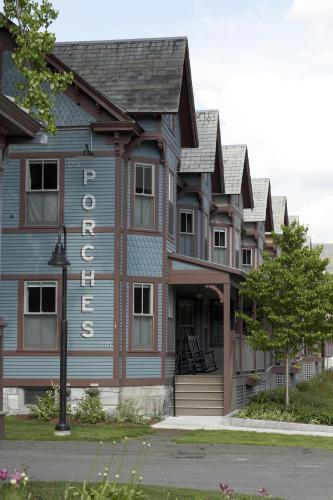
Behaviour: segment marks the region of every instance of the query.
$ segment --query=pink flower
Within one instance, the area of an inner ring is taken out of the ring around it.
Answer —
[[[22,473],[19,469],[15,469],[14,473],[10,474],[10,479],[15,479],[18,484],[22,478]]]
[[[269,493],[267,489],[265,487],[261,487],[259,490],[259,496],[264,497],[269,497]]]
[[[9,476],[8,470],[4,469],[0,469],[0,481],[4,481],[8,480]]]

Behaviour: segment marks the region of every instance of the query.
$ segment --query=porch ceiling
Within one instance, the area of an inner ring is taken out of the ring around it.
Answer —
[[[245,273],[238,269],[217,264],[203,260],[174,253],[168,254],[168,284],[227,284],[245,277]]]

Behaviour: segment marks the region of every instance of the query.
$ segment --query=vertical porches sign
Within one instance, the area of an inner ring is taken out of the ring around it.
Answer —
[[[93,293],[89,289],[95,287],[95,271],[89,267],[94,259],[94,248],[93,241],[95,234],[95,230],[96,224],[93,216],[96,205],[96,200],[93,194],[87,193],[82,196],[81,203],[85,215],[82,221],[81,232],[83,239],[83,244],[81,248],[81,258],[83,263],[83,267],[81,271],[80,282],[83,292],[81,296],[81,311],[83,315],[86,315],[87,319],[84,318],[81,324],[81,336],[85,338],[89,338],[94,336],[94,326],[93,321],[89,319],[89,314],[93,313],[94,309],[93,303],[94,299]],[[84,168],[82,178],[83,186],[89,191],[93,184],[96,177],[96,171],[92,169]]]

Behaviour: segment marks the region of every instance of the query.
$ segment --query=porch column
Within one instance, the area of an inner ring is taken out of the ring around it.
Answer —
[[[224,368],[224,414],[230,413],[231,407],[231,396],[232,386],[233,364],[233,339],[231,338],[230,319],[230,284],[223,284],[224,302]]]
[[[4,439],[4,415],[5,415],[3,411],[3,337],[4,329],[7,324],[4,319],[0,316],[0,439]]]

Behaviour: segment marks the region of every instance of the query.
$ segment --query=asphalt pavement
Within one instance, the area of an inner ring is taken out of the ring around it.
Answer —
[[[120,473],[120,480],[126,481],[133,470],[144,477],[143,483],[159,485],[213,490],[217,490],[219,482],[228,482],[236,492],[257,493],[261,486],[265,486],[271,495],[293,500],[326,500],[333,499],[333,452],[317,449],[235,445],[178,445],[171,441],[171,434],[166,431],[144,439],[152,444],[149,448],[141,444],[141,440],[129,440]],[[27,467],[30,480],[49,481],[80,481],[87,479],[96,481],[104,471],[104,467],[109,465],[113,450],[112,443],[71,442],[0,441],[0,467],[11,469],[22,466]],[[121,445],[117,445],[111,475],[115,474],[123,454]]]

